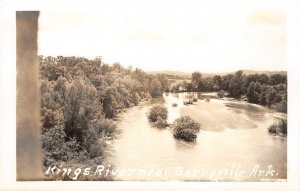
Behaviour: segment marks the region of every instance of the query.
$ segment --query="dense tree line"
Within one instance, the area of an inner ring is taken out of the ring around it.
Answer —
[[[164,91],[168,91],[169,86],[167,78],[163,75],[150,75],[139,69],[134,69],[131,67],[126,68],[117,63],[110,65],[103,63],[100,57],[93,59],[89,59],[81,57],[46,57],[40,56],[41,100],[42,130],[42,144],[44,164],[46,169],[49,165],[57,164],[62,162],[70,164],[101,164],[103,161],[103,155],[107,140],[113,137],[116,127],[113,121],[114,117],[125,108],[127,108],[137,105],[140,101],[149,99],[152,97],[160,96]]]
[[[238,99],[245,96],[250,103],[254,103],[259,104],[266,106],[273,107],[279,111],[283,112],[287,112],[287,75],[277,74],[268,75],[266,74],[255,74],[245,75],[242,71],[238,71],[233,74],[228,74],[223,76],[217,75],[210,77],[203,78],[200,72],[192,72],[192,78],[190,82],[185,81],[172,87],[171,91],[175,92],[184,91],[190,92],[195,91],[218,91],[221,98],[227,91],[228,96]]]

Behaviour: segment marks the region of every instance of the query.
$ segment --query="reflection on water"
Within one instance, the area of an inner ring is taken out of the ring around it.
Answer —
[[[264,115],[266,111],[266,109],[264,107],[253,104],[245,103],[245,104],[230,102],[229,103],[225,103],[224,105],[229,108],[233,110],[234,112],[239,113],[246,112],[246,115],[250,118],[254,120],[264,121]]]
[[[153,99],[151,103],[145,103],[139,106],[132,108],[120,115],[118,122],[118,128],[122,131],[112,145],[113,149],[111,157],[109,158],[110,162],[116,165],[118,169],[135,169],[134,173],[125,175],[123,174],[117,176],[117,179],[124,180],[227,180],[250,180],[254,181],[270,179],[286,178],[286,139],[274,136],[267,133],[267,127],[277,119],[271,111],[263,107],[243,102],[239,102],[227,99],[216,99],[215,94],[179,93],[165,95],[161,98]],[[180,141],[174,139],[169,128],[163,129],[158,129],[150,125],[146,116],[152,106],[158,104],[166,106],[169,112],[168,123],[172,123],[177,118],[186,114],[201,123],[202,129],[198,135],[196,143],[188,143]],[[198,98],[198,100],[191,105],[184,105],[183,101],[191,98]],[[258,170],[268,170],[273,173],[258,175]],[[206,102],[200,98],[206,99],[208,95],[210,102]],[[172,106],[173,103],[178,103],[177,107]],[[146,171],[138,172],[138,168]],[[219,171],[219,176],[213,173]],[[228,175],[229,171],[236,173]],[[271,170],[267,169],[272,165]],[[244,175],[239,176],[239,173]]]

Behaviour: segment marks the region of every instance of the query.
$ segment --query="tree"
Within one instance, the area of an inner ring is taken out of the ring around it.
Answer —
[[[269,91],[270,87],[269,85],[263,85],[261,89],[261,94],[259,96],[259,103],[262,105],[266,105],[267,103],[267,95]]]
[[[116,109],[117,101],[118,91],[117,93],[117,88],[113,86],[108,86],[107,88],[106,86],[104,93],[101,97],[101,100],[100,98],[103,107],[103,111],[105,115],[106,118],[112,118],[116,115],[117,111]]]
[[[152,122],[156,122],[158,119],[159,118],[163,120],[167,120],[168,115],[168,111],[166,107],[162,106],[158,106],[160,105],[156,106],[153,106],[150,110],[148,117],[149,121]]]
[[[220,90],[220,92],[219,90],[217,94],[219,98],[223,98],[225,94],[224,90]]]
[[[254,91],[258,94],[262,93],[261,92],[262,87],[260,82],[257,81],[254,86]]]
[[[162,86],[160,81],[156,78],[155,77],[151,79],[149,83],[149,87],[150,95],[153,97],[161,96],[163,92],[162,90]]]
[[[119,64],[121,63],[114,63],[112,67],[112,70],[118,73],[120,73],[124,71],[124,68]]]
[[[96,88],[90,84],[88,84],[82,79],[78,79],[69,84],[67,90],[65,103],[63,109],[64,114],[65,130],[68,139],[73,137],[81,143],[83,142],[85,132],[90,126],[92,121],[95,119],[101,118],[102,108],[98,100]]]
[[[227,74],[229,75],[225,75],[223,78],[223,90],[228,91],[229,91],[229,85],[231,81],[234,77],[234,75],[232,74]]]
[[[271,105],[275,103],[274,102],[276,96],[276,92],[273,87],[271,87],[268,92],[266,96],[266,102],[269,107]]]
[[[243,88],[243,72],[241,71],[237,71],[234,76],[230,81],[228,88],[229,95],[234,98],[240,98],[241,94],[242,96],[243,91],[242,86]]]
[[[282,134],[286,135],[287,133],[287,121],[286,119],[282,119],[282,120],[278,122],[271,125],[268,129],[269,133],[274,134]]]
[[[193,85],[193,83],[188,83],[187,82],[186,87],[187,92],[192,92],[195,88]]]
[[[259,77],[258,81],[262,84],[268,84],[269,80],[269,77],[265,74],[261,74]]]
[[[247,93],[246,94],[247,98],[250,103],[258,103],[259,99],[258,93],[255,91],[255,84],[257,84],[252,81],[249,85],[247,89]]]
[[[202,74],[199,72],[193,72],[192,75],[192,84],[193,82],[196,86],[197,88],[197,91],[201,91],[203,87],[202,78]]]
[[[213,77],[213,81],[215,84],[216,85],[220,88],[222,89],[223,87],[222,77],[220,75],[216,75]]]
[[[170,90],[170,84],[167,77],[163,74],[157,74],[158,80],[160,81],[163,93],[164,92],[169,92]]]
[[[255,82],[259,79],[259,75],[257,74],[251,74],[246,76],[245,76],[243,80],[243,89],[246,91],[249,85],[252,81]]]
[[[172,132],[174,137],[178,139],[181,139],[185,141],[195,141],[197,137],[197,134],[200,130],[200,124],[195,121],[188,116],[184,116],[175,120],[175,121],[172,125]]]
[[[270,76],[269,81],[271,82],[268,82],[272,85],[282,84],[286,84],[287,82],[287,76],[285,75],[278,74],[274,74]]]
[[[287,100],[286,99],[282,99],[282,101],[276,105],[276,107],[277,111],[285,113],[287,113]]]

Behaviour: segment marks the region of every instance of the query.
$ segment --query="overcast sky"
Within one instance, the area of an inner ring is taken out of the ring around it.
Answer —
[[[140,1],[122,1],[108,1],[104,4],[95,5],[89,9],[66,10],[62,11],[41,10],[39,22],[39,54],[54,56],[58,55],[94,57],[101,56],[105,62],[110,63],[118,62],[125,66],[139,67],[147,71],[168,70],[185,71],[189,72],[197,70],[203,72],[230,72],[242,69],[265,70],[287,70],[286,51],[286,16],[283,0],[212,0],[208,1],[194,0],[185,1],[166,1],[158,3],[147,3]]]

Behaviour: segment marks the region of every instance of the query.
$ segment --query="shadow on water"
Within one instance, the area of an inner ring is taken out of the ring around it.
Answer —
[[[197,144],[197,142],[195,141],[190,142],[186,142],[182,140],[175,140],[175,143],[176,149],[184,149],[182,150],[189,149],[193,149]]]
[[[225,106],[234,112],[238,114],[242,114],[243,113],[249,117],[250,118],[255,120],[262,121],[264,120],[264,115],[267,110],[264,108],[260,106],[253,104],[246,103],[242,103],[228,102],[229,103],[224,103]]]
[[[245,110],[252,113],[261,113],[265,112],[265,109],[256,105],[250,104],[236,103],[230,102],[232,103],[227,103],[223,104],[227,107],[228,107],[236,109]]]
[[[159,97],[152,98],[150,102],[150,104],[164,104],[166,102],[163,96],[157,96]]]

